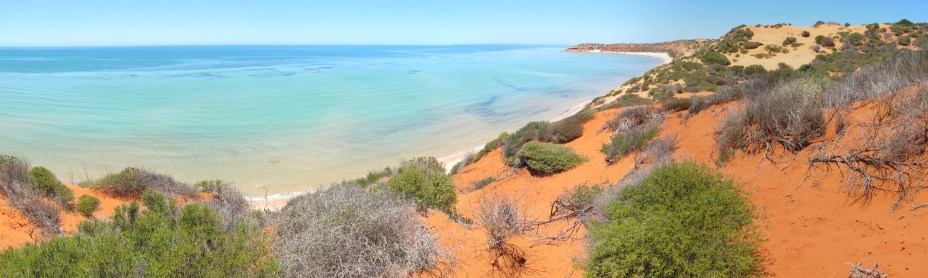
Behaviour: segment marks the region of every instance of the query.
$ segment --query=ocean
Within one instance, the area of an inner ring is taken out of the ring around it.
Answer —
[[[515,130],[530,121],[551,119],[606,92],[618,84],[661,63],[659,58],[632,55],[564,53],[565,46],[529,45],[458,45],[450,46],[184,46],[38,48],[0,48],[0,153],[23,157],[56,173],[61,181],[76,183],[133,166],[167,174],[187,183],[212,178],[234,182],[249,195],[297,192],[364,175],[369,171],[397,164],[403,159],[421,156],[442,157],[486,143],[502,132]]]

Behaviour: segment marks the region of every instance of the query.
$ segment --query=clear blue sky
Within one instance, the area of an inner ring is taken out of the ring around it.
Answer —
[[[860,24],[895,21],[903,17],[918,22],[928,21],[928,1],[818,1],[814,0],[718,1],[535,0],[531,1],[479,0],[460,1],[360,0],[308,1],[256,0],[59,0],[0,0],[0,46],[149,45],[238,44],[473,44],[480,43],[569,44],[585,42],[651,42],[687,38],[716,38],[738,24],[770,24],[782,22],[808,26],[818,20],[845,22]]]

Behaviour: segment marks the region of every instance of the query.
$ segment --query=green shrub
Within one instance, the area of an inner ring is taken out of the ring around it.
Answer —
[[[515,157],[517,153],[522,147],[525,144],[531,141],[546,141],[550,133],[550,122],[538,121],[536,122],[531,122],[506,138],[503,148],[504,162],[510,166],[518,164]]]
[[[791,37],[787,37],[782,43],[783,46],[791,45],[792,44],[796,42],[797,42],[797,38],[793,37],[789,36]]]
[[[216,213],[203,204],[190,204],[179,210],[171,208],[174,213],[153,213],[149,211],[140,212],[133,221],[123,221],[121,226],[115,225],[117,214],[111,223],[94,219],[79,224],[79,233],[68,237],[58,237],[38,245],[30,243],[18,249],[8,249],[0,254],[0,276],[7,277],[257,277],[276,276],[276,261],[269,251],[267,239],[255,225],[242,223],[229,232],[222,232],[221,225]],[[120,211],[130,211],[121,207]]]
[[[21,212],[39,228],[44,235],[49,236],[53,236],[60,233],[60,222],[59,207],[43,198],[33,187],[30,181],[30,166],[26,161],[12,156],[4,155],[0,154],[0,192],[6,199],[10,205]]]
[[[32,189],[41,195],[47,197],[54,198],[61,204],[63,208],[70,209],[74,198],[73,191],[60,182],[52,172],[43,167],[33,167],[29,172],[29,178]]]
[[[721,65],[730,65],[731,63],[727,57],[720,53],[711,51],[707,52],[700,57],[700,60],[704,63],[708,65],[714,64]]]
[[[693,102],[689,99],[670,98],[661,102],[661,110],[668,112],[672,112],[681,111],[689,109]]]
[[[811,35],[809,31],[803,31],[801,34],[802,37],[810,37],[810,35]]]
[[[903,19],[893,24],[893,25],[909,27],[916,25],[914,23],[906,19]]]
[[[98,198],[88,195],[81,195],[76,205],[76,208],[79,213],[85,217],[92,217],[93,213],[99,209],[100,201]]]
[[[821,44],[822,40],[827,37],[823,36],[825,35],[817,35],[814,39],[814,40],[816,44]]]
[[[641,149],[645,146],[647,142],[657,137],[658,133],[658,130],[656,126],[646,125],[638,125],[626,132],[620,132],[612,136],[610,142],[602,145],[601,152],[605,154],[607,163],[615,163],[623,157],[630,153]]]
[[[637,95],[633,94],[627,94],[623,95],[614,101],[610,103],[603,106],[600,110],[614,109],[617,108],[650,104],[652,100],[648,98],[643,98]]]
[[[588,160],[584,157],[577,154],[568,147],[555,144],[536,142],[535,141],[524,144],[517,154],[518,160],[529,168],[535,174],[547,175],[562,172],[575,167],[580,164]]]
[[[859,46],[863,45],[863,39],[864,41],[865,37],[863,34],[855,32],[856,33],[851,33],[847,38],[848,42],[853,45],[855,46]]]
[[[132,167],[128,167],[118,173],[110,174],[89,184],[90,187],[96,188],[111,195],[121,197],[138,197],[148,189],[153,189],[165,192],[172,193],[181,194],[194,197],[198,196],[199,190],[189,185],[175,181],[173,178]]]
[[[906,36],[901,36],[903,37],[898,37],[897,41],[898,45],[905,46],[906,46],[910,45],[911,41],[910,37]]]
[[[591,119],[595,113],[595,110],[587,108],[582,110],[575,114],[558,121],[551,124],[550,129],[550,134],[546,141],[562,144],[572,141],[582,136],[583,132],[583,125]]]
[[[493,150],[502,145],[506,139],[509,135],[508,133],[504,132],[495,139],[485,144],[485,146],[478,152],[475,155],[473,162],[476,162],[488,154]]]
[[[385,185],[386,189],[402,197],[415,200],[421,211],[430,208],[446,211],[450,211],[452,207],[456,202],[456,196],[452,179],[446,175],[444,170],[440,163],[433,157],[423,157],[410,160],[405,162],[397,169],[397,173]]]
[[[688,163],[672,163],[655,170],[638,184],[625,187],[618,194],[604,209],[605,221],[594,223],[591,228],[591,252],[586,268],[588,277],[741,277],[760,276],[762,267],[756,254],[761,239],[754,223],[755,209],[742,193],[728,180],[706,167]]]
[[[746,67],[745,66],[744,73],[746,75],[752,75],[760,73],[764,73],[767,71],[766,70],[763,66],[759,65],[751,65]]]
[[[763,43],[752,41],[750,41],[743,44],[744,48],[749,49],[755,49],[764,44],[761,44]]]
[[[477,190],[481,189],[490,184],[496,181],[495,177],[490,176],[478,181],[477,181],[473,183],[474,189]]]

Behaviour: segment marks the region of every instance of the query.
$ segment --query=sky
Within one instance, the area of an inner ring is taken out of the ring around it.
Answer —
[[[260,0],[58,0],[0,0],[0,46],[65,46],[295,44],[551,44],[566,45],[580,43],[656,42],[679,39],[716,38],[738,25],[789,23],[796,25],[810,25],[819,20],[864,24],[876,22],[894,22],[904,17],[918,23],[928,21],[928,1],[818,1],[814,0],[738,1],[632,1],[610,0],[536,0],[532,1],[480,0],[456,1],[364,0],[308,1]]]

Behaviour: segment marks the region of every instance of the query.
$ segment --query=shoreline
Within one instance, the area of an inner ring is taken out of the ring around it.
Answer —
[[[246,198],[253,209],[265,209],[278,211],[284,207],[290,199],[299,195],[313,192],[311,190],[284,193],[270,194],[266,196],[246,196]],[[451,168],[465,158],[468,154],[479,152],[485,145],[479,145],[466,149],[457,151],[441,157],[437,157],[438,161],[444,165],[446,173],[450,173]],[[623,52],[613,51],[591,50],[584,53],[620,54],[646,56],[661,59],[661,63],[658,66],[667,64],[672,62],[673,58],[666,52]],[[583,110],[593,100],[588,100],[574,106],[548,121],[554,122],[569,117]]]
[[[581,53],[596,53],[617,54],[634,55],[652,57],[661,59],[662,63],[661,65],[667,64],[672,62],[673,58],[666,52],[633,52],[611,51],[606,51],[595,49],[597,50],[592,50]]]

